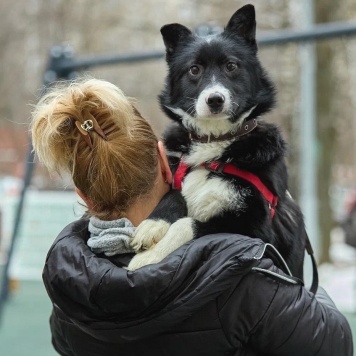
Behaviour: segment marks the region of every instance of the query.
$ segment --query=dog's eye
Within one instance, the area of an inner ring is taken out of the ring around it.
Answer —
[[[199,66],[195,65],[191,66],[189,70],[189,74],[193,76],[196,76],[200,74],[200,70]]]
[[[229,72],[231,72],[237,69],[238,68],[237,63],[233,62],[228,62],[226,65],[226,70]]]

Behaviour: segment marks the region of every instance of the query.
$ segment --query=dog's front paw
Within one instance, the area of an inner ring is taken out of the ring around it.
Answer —
[[[136,253],[147,250],[160,241],[165,235],[170,228],[171,224],[163,220],[158,220],[146,219],[138,226],[134,234],[131,244]]]
[[[175,250],[180,247],[187,242],[191,241],[194,237],[194,220],[190,218],[183,218],[172,224],[168,231],[164,236],[157,244],[153,246],[148,250],[141,252],[134,256],[127,268],[129,270],[135,270],[146,265],[157,263],[161,262],[162,260]]]

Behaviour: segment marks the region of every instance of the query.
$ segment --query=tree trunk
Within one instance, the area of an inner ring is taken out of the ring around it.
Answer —
[[[333,53],[330,41],[321,41],[317,43],[316,50],[317,54],[316,85],[317,90],[316,97],[317,119],[318,159],[317,185],[319,208],[319,221],[321,241],[321,247],[319,263],[329,262],[330,234],[334,225],[333,216],[330,204],[329,190],[332,183],[332,170],[336,141],[336,131],[332,105],[335,92],[335,83],[332,66],[333,58]],[[335,15],[337,11],[338,2],[331,0],[316,0],[315,4],[316,22],[319,23],[336,21]]]

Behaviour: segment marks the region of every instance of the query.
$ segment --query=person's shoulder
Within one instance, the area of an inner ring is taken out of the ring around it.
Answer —
[[[221,253],[222,254],[234,254],[241,257],[243,259],[258,259],[262,256],[265,249],[265,243],[260,239],[242,235],[229,233],[218,233],[204,236],[196,240],[191,244],[190,249],[192,253],[201,252],[203,253],[210,252],[213,254]]]
[[[192,241],[188,244],[173,252],[168,260],[175,257],[175,255],[180,256],[180,265],[184,268],[193,268],[194,270],[207,271],[208,274],[213,273],[217,275],[221,274],[221,277],[231,274],[236,274],[236,271],[248,270],[259,261],[265,249],[265,243],[259,239],[241,235],[228,233],[218,233],[204,236]]]
[[[89,223],[89,217],[85,216],[84,216],[79,219],[72,222],[65,226],[61,232],[58,235],[55,242],[60,240],[69,236],[77,236],[85,239],[85,242],[89,237],[88,225]]]
[[[86,242],[90,236],[88,229],[89,219],[87,216],[83,216],[83,217],[70,223],[62,229],[62,230],[57,236],[50,248],[47,255],[47,261],[51,254],[55,251],[63,248],[70,249],[73,247],[73,250],[78,250],[78,245],[86,246]]]

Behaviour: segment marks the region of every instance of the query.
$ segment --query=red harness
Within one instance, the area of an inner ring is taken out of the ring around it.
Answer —
[[[278,203],[278,197],[274,195],[256,175],[247,171],[242,170],[238,168],[234,165],[230,163],[224,163],[217,161],[213,161],[211,162],[202,164],[207,170],[221,174],[227,174],[239,177],[244,179],[253,185],[262,195],[268,203],[272,219],[275,213],[275,209]],[[178,190],[182,190],[182,182],[188,171],[190,167],[184,162],[180,161],[179,165],[176,172],[174,176],[173,184],[173,188]]]

